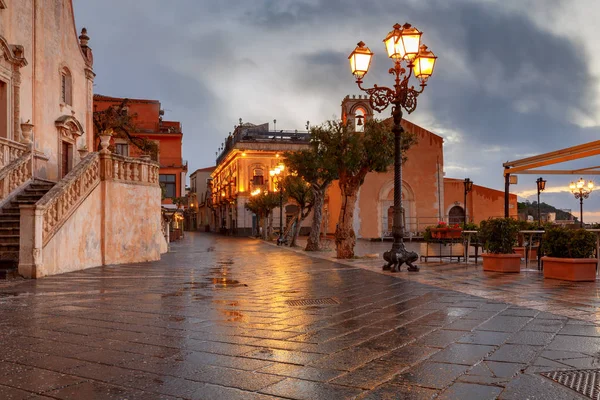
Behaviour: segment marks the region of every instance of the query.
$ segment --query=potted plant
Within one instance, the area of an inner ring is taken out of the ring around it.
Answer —
[[[519,226],[517,221],[511,218],[496,218],[481,222],[480,236],[486,253],[482,254],[484,271],[505,272],[520,272],[520,263],[521,259],[520,255],[514,253],[513,247],[517,241]]]
[[[597,259],[593,257],[596,247],[597,235],[584,229],[578,229],[574,230],[561,227],[553,227],[546,230],[542,243],[542,253],[546,256],[542,257],[544,277],[572,281],[595,281],[596,277],[596,273]]]
[[[432,227],[431,230],[432,237],[436,239],[453,239],[461,237],[462,229],[459,224],[454,224],[453,226],[449,226],[445,221],[439,221],[436,227]]]

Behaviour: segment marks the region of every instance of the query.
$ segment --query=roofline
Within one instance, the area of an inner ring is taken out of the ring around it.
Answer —
[[[100,94],[94,94],[93,98],[94,100],[113,101],[118,101],[120,102],[126,99],[130,102],[150,104],[159,104],[160,106],[160,101],[158,100],[142,99],[138,99],[126,97],[117,97],[107,96]]]

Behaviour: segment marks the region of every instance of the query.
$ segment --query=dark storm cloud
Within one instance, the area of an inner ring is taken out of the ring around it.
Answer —
[[[558,26],[541,26],[532,21],[534,13],[547,13],[567,3],[560,1],[497,1],[467,0],[443,1],[381,0],[367,2],[356,0],[243,0],[216,1],[177,0],[167,8],[159,0],[90,2],[75,0],[78,26],[88,25],[96,58],[96,92],[111,95],[161,99],[165,108],[174,110],[166,116],[184,123],[184,157],[190,159],[192,170],[214,163],[214,151],[240,116],[255,123],[276,118],[283,129],[302,129],[307,118],[314,124],[339,115],[339,103],[345,95],[359,92],[349,72],[347,57],[359,40],[364,40],[376,54],[364,84],[391,85],[390,66],[381,41],[394,23],[409,21],[424,32],[423,40],[439,57],[434,76],[419,101],[419,108],[408,118],[446,137],[445,160],[449,176],[467,174],[488,185],[501,188],[501,163],[506,160],[572,145],[597,138],[599,128],[582,128],[573,122],[574,111],[583,117],[593,115],[596,103],[592,89],[597,85],[588,68],[589,58],[583,45],[564,36]]]

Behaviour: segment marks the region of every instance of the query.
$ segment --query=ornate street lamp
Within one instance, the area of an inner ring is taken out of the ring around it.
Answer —
[[[575,197],[575,198],[580,200],[580,227],[583,227],[583,198],[587,199],[592,191],[593,191],[594,185],[591,180],[586,183],[584,179],[580,178],[577,182],[570,182],[569,188]]]
[[[276,184],[280,194],[280,211],[279,232],[279,236],[277,241],[277,245],[281,245],[284,243],[283,228],[283,193],[282,180],[280,176],[285,167],[283,163],[280,163],[277,167],[269,171],[270,176],[272,177],[275,184]]]
[[[392,231],[394,240],[391,253],[399,254],[401,259],[406,259],[409,255],[403,243],[402,209],[401,198],[402,200],[401,135],[403,131],[401,124],[403,107],[410,115],[416,108],[418,95],[423,92],[427,81],[432,75],[437,57],[420,43],[422,33],[409,24],[401,25],[395,24],[392,31],[387,35],[384,41],[388,55],[394,62],[394,66],[389,69],[389,73],[396,76],[393,88],[374,85],[374,88],[362,88],[363,77],[367,74],[373,54],[361,40],[349,57],[351,72],[355,76],[358,87],[368,93],[371,108],[379,112],[383,111],[392,103],[392,109],[394,141],[394,202],[393,225]],[[420,82],[418,91],[414,86],[409,86],[409,80],[413,74]],[[418,271],[418,267],[409,267],[408,271]]]
[[[546,182],[546,181],[541,177],[536,180],[537,188],[537,206],[538,222],[538,226],[541,227],[541,222],[540,201],[540,192],[544,191]]]
[[[464,187],[464,212],[463,229],[466,229],[467,219],[467,194],[471,192],[472,191],[473,183],[470,179],[471,178],[465,178],[464,183],[463,181]]]

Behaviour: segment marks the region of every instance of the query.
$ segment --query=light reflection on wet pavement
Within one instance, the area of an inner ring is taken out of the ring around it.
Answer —
[[[478,267],[455,264],[425,266],[421,274],[381,274],[379,260],[358,260],[342,264],[312,257],[250,239],[236,239],[203,234],[188,234],[159,262],[99,268],[43,279],[0,284],[0,399],[50,398],[67,399],[264,399],[280,397],[298,399],[391,398],[406,399],[445,398],[495,398],[508,399],[539,398],[574,399],[578,394],[538,374],[543,371],[599,367],[600,331],[594,323],[598,321],[596,284],[573,284],[543,281],[536,272],[514,276],[484,274]],[[291,300],[318,300],[320,304],[293,306]]]

